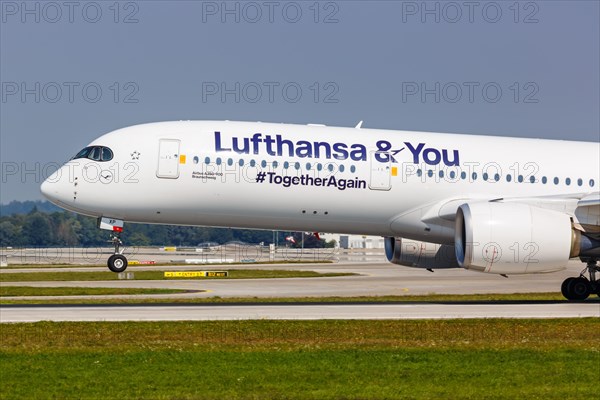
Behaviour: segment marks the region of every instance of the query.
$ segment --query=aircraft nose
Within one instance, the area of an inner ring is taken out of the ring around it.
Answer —
[[[50,186],[51,185],[48,180],[47,178],[41,185],[40,188],[41,193],[47,198],[50,200],[50,195],[51,191]]]
[[[70,196],[69,192],[69,188],[65,181],[67,180],[63,178],[63,168],[59,169],[51,175],[41,184],[40,189],[41,193],[49,200],[54,203],[58,205],[64,205]]]

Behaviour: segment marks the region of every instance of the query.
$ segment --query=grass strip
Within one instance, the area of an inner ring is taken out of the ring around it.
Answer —
[[[130,268],[143,267],[174,266],[202,266],[255,265],[301,264],[330,264],[335,262],[329,259],[319,260],[299,260],[276,260],[272,261],[266,260],[260,260],[244,262],[217,262],[205,263],[183,264],[180,262],[159,262],[152,264],[130,264]],[[47,268],[78,268],[97,267],[107,268],[106,263],[102,264],[66,264],[62,263],[52,264],[11,264],[1,269],[27,269],[38,268],[42,269]]]
[[[351,398],[427,399],[436,398],[461,399],[483,398],[496,399],[529,398],[562,399],[596,397],[600,357],[599,339],[600,323],[598,319],[563,320],[463,320],[441,321],[227,321],[193,322],[64,323],[6,324],[1,325],[0,358],[0,375],[3,399],[36,398],[88,399],[103,398],[185,399],[256,398],[326,399]]]
[[[175,294],[186,293],[186,290],[170,289],[122,288],[95,288],[73,287],[39,287],[17,286],[0,286],[0,297],[15,296],[85,296],[108,295],[137,295],[160,294]]]
[[[127,299],[59,299],[29,300],[0,300],[0,304],[138,304],[174,303],[181,304],[242,304],[281,303],[330,304],[391,303],[413,302],[442,303],[470,303],[485,302],[508,303],[513,302],[517,303],[532,302],[568,302],[561,293],[549,292],[547,293],[524,293],[502,294],[470,294],[464,295],[442,294],[418,295],[386,296],[340,297],[283,297],[279,298],[267,297],[222,297],[216,296],[208,297],[184,298],[174,297],[155,299],[151,298]],[[592,296],[584,302],[595,302],[600,304],[600,299]]]
[[[109,271],[87,272],[82,272],[63,271],[59,272],[0,273],[0,282],[22,282],[45,281],[103,281],[118,280],[118,274]],[[351,273],[320,273],[313,271],[283,270],[260,270],[256,269],[238,270],[229,270],[229,276],[226,278],[217,277],[205,278],[193,278],[202,280],[211,279],[254,279],[277,278],[296,278],[325,277],[348,276],[356,274]],[[178,278],[164,278],[164,271],[126,271],[133,272],[136,280],[163,280],[168,279],[170,280]]]

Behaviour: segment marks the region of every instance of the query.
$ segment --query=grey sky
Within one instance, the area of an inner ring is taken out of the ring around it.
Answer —
[[[600,9],[598,1],[476,2],[339,1],[316,3],[312,1],[226,2],[162,1],[113,2],[1,2],[0,52],[2,92],[0,118],[2,177],[1,201],[40,199],[39,184],[54,163],[62,163],[96,137],[120,127],[152,121],[187,119],[254,120],[351,126],[364,119],[364,127],[599,141],[600,137]],[[223,99],[218,92],[224,84],[230,91]],[[430,91],[422,98],[422,87]]]

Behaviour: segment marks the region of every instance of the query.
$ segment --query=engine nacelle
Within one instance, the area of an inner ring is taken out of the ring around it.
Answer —
[[[450,245],[443,245],[406,239],[402,238],[386,237],[384,240],[386,258],[392,263],[409,267],[429,269],[456,268],[460,267],[456,258],[454,246]]]
[[[456,218],[455,239],[456,258],[461,267],[478,271],[501,274],[519,274],[557,271],[565,268],[569,259],[579,254],[579,241],[581,234],[573,229],[571,219],[567,214],[531,206],[526,204],[491,202],[465,204],[459,207]]]

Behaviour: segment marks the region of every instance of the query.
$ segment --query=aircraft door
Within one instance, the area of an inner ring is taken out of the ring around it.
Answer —
[[[379,190],[386,191],[391,189],[391,155],[387,152],[380,152],[372,151],[370,154],[370,173],[369,188],[372,190]],[[388,160],[383,162],[378,160]]]
[[[180,141],[175,139],[159,139],[159,151],[158,164],[156,176],[160,178],[167,178],[174,179],[179,177],[179,162],[180,156],[179,151],[180,145]]]

